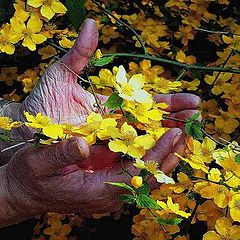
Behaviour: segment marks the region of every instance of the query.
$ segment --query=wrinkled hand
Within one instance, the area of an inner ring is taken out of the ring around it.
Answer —
[[[79,124],[85,122],[87,116],[93,111],[98,111],[95,107],[95,100],[93,95],[84,89],[78,84],[76,75],[67,69],[61,62],[68,66],[75,74],[80,74],[83,69],[88,62],[89,58],[95,51],[98,41],[98,30],[95,21],[89,18],[85,23],[81,32],[72,49],[58,62],[50,66],[43,75],[35,88],[22,104],[18,103],[13,103],[8,105],[5,111],[5,116],[8,116],[15,120],[25,121],[24,110],[34,115],[39,112],[50,117],[54,122]],[[188,117],[195,113],[200,101],[199,97],[191,94],[179,93],[177,94],[155,95],[154,97],[157,102],[167,102],[169,105],[168,111],[173,112],[170,116],[183,119]],[[22,129],[13,130],[13,138],[24,140],[22,139],[28,140],[32,138],[33,132],[24,126]],[[15,148],[14,151],[8,151],[5,153],[0,155],[3,161],[7,162],[16,150]],[[171,121],[164,121],[163,124],[168,127],[179,127],[181,124]],[[6,148],[6,144],[0,142],[0,149]],[[91,162],[95,159],[89,159],[88,163]],[[104,154],[99,155],[104,157]]]
[[[0,192],[4,192],[11,207],[8,214],[15,217],[10,224],[17,223],[22,221],[50,211],[65,213],[80,213],[87,216],[94,213],[113,212],[119,210],[123,203],[119,201],[119,196],[123,193],[127,193],[123,189],[104,183],[107,182],[124,182],[129,184],[130,178],[128,174],[119,175],[122,169],[121,163],[117,162],[111,169],[103,169],[92,172],[85,171],[78,167],[87,159],[91,152],[102,153],[102,150],[94,146],[88,147],[87,143],[81,138],[74,137],[67,140],[52,145],[35,148],[32,146],[25,147],[18,151],[7,164],[0,168],[1,183],[0,186]],[[146,160],[150,159],[156,161],[161,165],[166,161],[163,167],[165,171],[172,171],[173,164],[168,164],[173,160],[172,155],[172,151],[176,151],[181,154],[183,149],[181,129],[173,128],[165,134],[156,144],[153,148],[149,150],[144,158]],[[124,162],[124,166],[133,175],[139,174],[139,170],[132,165],[132,162]],[[151,181],[151,187],[157,186],[155,181]]]

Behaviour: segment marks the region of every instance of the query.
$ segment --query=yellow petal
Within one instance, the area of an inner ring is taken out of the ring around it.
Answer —
[[[51,124],[48,126],[43,128],[43,134],[53,139],[57,139],[62,137],[63,135],[63,130],[61,126],[57,124]]]
[[[149,111],[148,112],[147,114],[149,118],[155,121],[158,121],[162,120],[162,115],[163,115],[160,111],[156,109],[153,109]]]
[[[42,28],[43,24],[43,23],[37,15],[31,15],[30,19],[28,20],[27,27],[29,29],[34,33],[40,32]]]
[[[152,101],[152,97],[147,91],[140,89],[141,90],[134,91],[134,95],[133,96],[136,101],[140,103],[151,103]]]
[[[40,12],[41,12],[42,16],[43,16],[50,20],[55,14],[54,12],[49,5],[42,5]]]
[[[209,231],[203,235],[203,240],[222,240],[222,237],[214,231]]]
[[[222,218],[217,219],[215,226],[216,231],[222,236],[226,238],[228,237],[229,231],[232,226],[232,225],[229,219],[225,217],[220,217]]]
[[[66,13],[67,9],[61,2],[55,1],[53,2],[52,2],[51,6],[50,6],[52,10],[56,13],[62,13],[62,14]]]
[[[129,84],[132,85],[133,88],[136,89],[141,89],[144,85],[145,80],[144,75],[140,74],[136,74],[132,76],[129,81]]]
[[[31,51],[35,51],[36,49],[36,45],[32,40],[30,37],[26,37],[23,41],[22,44],[23,46],[28,47]]]
[[[72,47],[74,43],[65,37],[63,37],[62,40],[59,41],[59,43],[62,47],[67,48],[71,48]]]
[[[239,240],[240,232],[240,227],[235,225],[231,227],[230,230],[229,234],[231,239],[232,240]]]
[[[33,7],[37,8],[41,6],[43,4],[44,0],[28,0],[27,3],[29,5]]]
[[[41,34],[33,34],[32,33],[31,38],[33,41],[34,42],[37,44],[40,44],[44,42],[45,40],[46,42],[46,38],[47,39],[45,35]]]
[[[108,145],[110,150],[114,152],[121,152],[125,154],[127,153],[127,149],[128,149],[127,145],[121,140],[117,139],[114,140],[109,142]]]

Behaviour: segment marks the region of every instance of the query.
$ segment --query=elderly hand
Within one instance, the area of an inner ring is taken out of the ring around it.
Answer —
[[[98,41],[98,30],[95,21],[89,18],[85,23],[81,32],[73,47],[60,61],[55,63],[48,68],[37,85],[28,97],[21,103],[10,103],[3,109],[2,114],[16,120],[25,121],[24,110],[34,115],[39,112],[50,117],[54,122],[78,124],[85,122],[87,116],[93,111],[98,111],[95,107],[95,100],[93,95],[81,87],[77,82],[77,76],[73,72],[79,75],[88,62],[89,58],[95,51]],[[179,93],[177,94],[155,95],[154,97],[157,102],[167,102],[169,105],[168,111],[172,112],[170,116],[183,119],[188,117],[195,113],[200,101],[199,97],[191,94]],[[24,126],[23,128],[12,131],[14,139],[27,140],[31,139],[34,133]],[[0,155],[2,163],[9,160],[17,149],[16,148],[11,151],[7,151]],[[171,121],[164,121],[163,124],[168,127],[179,127],[181,124]],[[0,149],[6,148],[6,143],[0,143]],[[104,154],[102,154],[97,157],[104,156]],[[65,65],[61,64],[62,61]]]
[[[52,145],[35,148],[31,146],[24,147],[15,154],[9,162],[0,168],[0,227],[18,223],[41,214],[51,211],[63,213],[80,213],[87,216],[94,213],[113,212],[119,210],[122,204],[118,197],[123,193],[127,193],[122,189],[103,182],[124,182],[129,184],[131,177],[127,174],[118,174],[122,171],[122,166],[120,162],[115,163],[113,167],[109,169],[102,169],[92,172],[83,170],[80,166],[87,159],[91,152],[102,153],[102,149],[98,149],[98,145],[89,147],[85,141],[81,138],[74,137],[67,140]],[[181,129],[173,128],[161,137],[154,147],[148,151],[144,159],[157,161],[162,167],[167,172],[172,170],[172,151],[176,151],[181,154],[183,149]],[[124,166],[133,175],[139,174],[139,169],[135,168],[131,162],[124,162]],[[155,181],[151,181],[151,187],[157,186]]]

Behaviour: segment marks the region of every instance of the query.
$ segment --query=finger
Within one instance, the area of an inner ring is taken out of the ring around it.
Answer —
[[[151,160],[161,163],[165,157],[166,158],[172,151],[172,148],[177,144],[181,137],[182,133],[182,131],[178,128],[172,128],[163,135],[156,143],[146,154],[143,159],[146,160]]]
[[[194,114],[199,113],[199,111],[195,110],[182,110],[182,111],[174,113],[170,113],[167,117],[176,118],[176,119],[185,120],[190,117]],[[172,128],[175,127],[181,127],[186,123],[182,122],[173,120],[163,120],[162,123],[163,126],[166,127]],[[198,119],[200,122],[202,119],[201,114]]]
[[[157,94],[153,96],[154,100],[157,102],[165,102],[170,106],[165,110],[167,111],[174,112],[189,109],[196,109],[199,105],[201,100],[200,97],[196,96],[197,95],[186,93],[178,93],[174,94]]]
[[[35,175],[40,176],[48,176],[56,173],[60,170],[67,166],[75,164],[80,164],[83,160],[87,158],[89,154],[89,149],[88,145],[85,140],[81,138],[74,137],[65,141],[50,145],[51,146],[42,146],[36,149],[34,149],[28,154],[33,154],[33,158],[31,163],[33,171],[34,171]]]
[[[66,65],[74,72],[79,75],[88,62],[89,58],[94,52],[97,46],[98,42],[98,28],[94,19],[87,19],[85,22],[83,27],[73,47],[62,57],[61,61]]]
[[[180,159],[174,154],[175,152],[181,155],[184,153],[186,146],[186,140],[188,137],[183,133],[180,139],[173,149],[172,148],[172,153],[169,154],[163,161],[160,166],[160,168],[164,173],[168,174],[170,173],[178,166]]]

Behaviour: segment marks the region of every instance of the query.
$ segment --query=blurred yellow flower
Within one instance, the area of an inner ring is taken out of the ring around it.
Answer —
[[[45,17],[49,20],[57,13],[61,14],[65,14],[67,10],[65,6],[58,0],[27,0],[27,4],[31,6],[36,8],[41,7],[40,11],[43,17]]]

